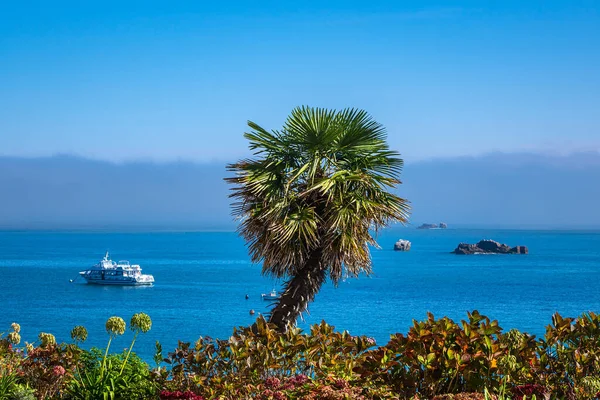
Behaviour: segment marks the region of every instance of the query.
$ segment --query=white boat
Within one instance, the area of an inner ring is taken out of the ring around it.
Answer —
[[[277,292],[274,288],[269,294],[261,294],[262,299],[265,300],[278,300]]]
[[[80,272],[80,276],[84,278],[89,284],[110,285],[127,285],[132,286],[151,285],[155,282],[152,275],[142,274],[140,265],[132,265],[127,261],[120,261],[117,263],[111,260],[107,251],[101,262],[88,269]]]

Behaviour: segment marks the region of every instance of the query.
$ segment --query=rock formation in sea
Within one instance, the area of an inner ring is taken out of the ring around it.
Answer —
[[[434,229],[438,228],[438,225],[436,224],[429,224],[425,223],[416,228],[419,229]]]
[[[411,242],[407,240],[401,239],[394,244],[394,250],[399,251],[409,251],[411,247]]]
[[[461,255],[478,254],[528,254],[528,248],[525,246],[519,246],[511,247],[505,244],[502,244],[493,240],[482,240],[476,244],[460,243],[456,249],[452,253]]]
[[[439,224],[432,224],[424,223],[418,227],[416,228],[419,229],[445,229],[447,228],[447,224],[442,222],[438,225]]]

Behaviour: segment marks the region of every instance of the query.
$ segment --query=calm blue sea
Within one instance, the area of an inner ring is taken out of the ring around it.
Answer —
[[[233,232],[154,233],[57,232],[0,231],[0,332],[7,331],[11,322],[20,322],[24,340],[33,341],[40,331],[54,333],[59,341],[69,341],[69,331],[75,325],[85,325],[90,332],[89,345],[103,346],[107,338],[104,328],[105,319],[113,315],[123,316],[127,322],[133,313],[143,311],[153,318],[153,329],[136,344],[136,352],[150,360],[156,339],[162,342],[165,351],[175,347],[177,339],[194,342],[199,336],[228,337],[234,326],[251,324],[254,319],[248,311],[267,312],[267,305],[259,296],[282,283],[260,276],[260,266],[251,264],[243,241]],[[428,310],[439,316],[447,315],[457,320],[465,317],[467,311],[475,309],[499,321],[503,328],[518,328],[538,335],[543,333],[554,312],[573,317],[585,311],[600,311],[600,232],[488,230],[419,230],[406,228],[386,230],[378,236],[382,249],[373,251],[374,276],[348,280],[335,288],[329,283],[310,307],[310,314],[301,326],[326,320],[338,329],[371,336],[383,345],[393,332],[406,332],[413,319],[424,319]],[[105,287],[69,282],[81,270],[98,262],[108,248],[114,260],[126,259],[139,264],[157,280],[154,287]],[[475,242],[483,238],[491,238],[510,245],[528,245],[530,255],[502,255],[457,256],[450,253],[460,241]],[[393,243],[400,238],[412,240],[412,251],[405,253],[393,252]],[[130,333],[114,342],[116,351],[126,347],[131,337]]]

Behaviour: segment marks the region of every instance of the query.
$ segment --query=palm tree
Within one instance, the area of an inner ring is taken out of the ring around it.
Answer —
[[[262,262],[262,274],[286,279],[283,292],[271,311],[269,320],[283,332],[305,311],[326,280],[327,274],[334,285],[347,276],[356,277],[362,272],[368,274],[372,272],[369,246],[378,246],[372,234],[391,222],[407,222],[409,208],[408,202],[390,191],[400,183],[399,175],[404,164],[398,153],[390,150],[386,142],[386,130],[364,111],[355,109],[338,111],[319,108],[300,107],[293,110],[281,130],[269,132],[253,122],[248,122],[251,131],[245,134],[255,158],[242,160],[227,167],[236,175],[226,179],[233,187],[233,214],[241,219],[238,231],[245,238],[253,262]]]

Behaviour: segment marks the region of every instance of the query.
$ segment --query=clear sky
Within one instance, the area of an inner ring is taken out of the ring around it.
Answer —
[[[243,134],[248,118],[268,128],[278,128],[292,107],[303,104],[336,108],[352,106],[366,109],[388,128],[391,145],[409,159],[423,159],[501,151],[508,152],[527,151],[557,153],[600,150],[600,1],[388,1],[150,1],[0,1],[0,155],[34,156],[67,153],[108,160],[231,160],[247,153]]]

